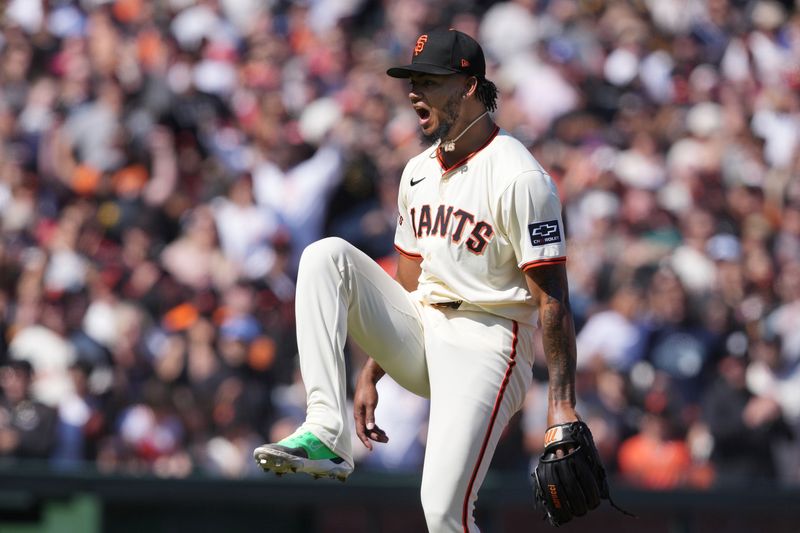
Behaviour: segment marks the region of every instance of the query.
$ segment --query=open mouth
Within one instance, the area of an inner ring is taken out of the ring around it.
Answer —
[[[431,116],[430,110],[420,107],[415,107],[414,109],[420,120],[420,125],[425,125],[429,120]]]

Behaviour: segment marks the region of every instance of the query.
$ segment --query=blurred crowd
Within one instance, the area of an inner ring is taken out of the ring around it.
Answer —
[[[0,465],[19,460],[46,460],[52,468],[83,468],[183,477],[198,472],[230,477],[258,475],[250,454],[255,445],[288,435],[303,418],[305,397],[297,366],[293,308],[295,269],[304,246],[325,235],[339,235],[361,248],[392,273],[397,183],[405,162],[422,149],[405,84],[384,75],[388,65],[407,62],[418,34],[434,26],[454,27],[479,38],[500,95],[495,121],[522,140],[558,183],[567,224],[571,297],[577,327],[579,412],[590,424],[609,471],[619,481],[650,489],[800,481],[800,2],[789,0],[161,0],[9,0],[0,27]],[[391,443],[357,459],[364,468],[415,471],[422,460],[427,404],[384,378],[377,416]],[[546,369],[539,363],[526,406],[505,433],[492,468],[525,470],[540,451],[546,420]],[[366,357],[353,345],[347,353],[353,377]]]

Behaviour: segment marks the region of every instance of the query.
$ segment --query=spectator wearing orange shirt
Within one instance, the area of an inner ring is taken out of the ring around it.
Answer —
[[[659,393],[651,393],[645,402],[645,410],[640,421],[639,432],[623,441],[618,452],[618,466],[620,478],[629,484],[641,488],[653,490],[669,490],[688,485],[693,486],[706,485],[710,478],[708,468],[694,463],[690,447],[686,439],[681,437],[676,430],[678,426],[674,409],[662,400]]]

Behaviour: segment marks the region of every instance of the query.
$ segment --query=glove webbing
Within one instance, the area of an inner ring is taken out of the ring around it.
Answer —
[[[613,508],[629,517],[638,518],[636,515],[618,506],[612,499],[605,470],[601,461],[590,430],[584,422],[580,421],[549,428],[545,438],[546,443],[544,452],[540,458],[540,462],[547,457],[552,459],[555,454],[555,449],[567,444],[572,445],[576,448],[572,454],[582,447],[586,447],[584,456],[589,461],[591,469],[595,471],[594,476],[597,483],[601,499],[607,499]],[[538,490],[543,492],[543,488],[536,470],[533,474]],[[553,525],[560,526],[550,517]],[[543,518],[549,518],[547,511]]]

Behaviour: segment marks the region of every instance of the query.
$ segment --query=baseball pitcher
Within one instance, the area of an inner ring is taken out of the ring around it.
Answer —
[[[355,397],[355,431],[369,449],[372,441],[387,442],[388,436],[375,424],[374,412],[378,399],[375,384],[386,372],[403,387],[430,400],[430,414],[421,490],[422,505],[430,532],[477,532],[472,510],[500,435],[513,414],[520,409],[532,376],[535,327],[541,327],[549,375],[548,422],[554,428],[548,436],[548,460],[570,459],[587,446],[566,437],[579,421],[574,407],[575,337],[568,296],[565,238],[559,196],[549,175],[520,142],[497,126],[489,113],[496,108],[497,89],[485,76],[485,57],[477,41],[456,30],[435,30],[420,36],[412,47],[410,64],[389,69],[387,75],[408,80],[410,104],[418,116],[421,134],[432,146],[408,162],[400,181],[395,246],[399,254],[396,280],[389,277],[372,259],[339,238],[326,238],[307,247],[300,260],[296,300],[297,332],[302,374],[307,392],[307,421],[288,439],[258,447],[253,454],[262,469],[278,473],[299,472],[344,480],[352,472],[351,425],[346,412],[346,375],[343,351],[348,333],[371,357],[359,376]],[[564,508],[570,505],[570,497],[555,482],[544,490]],[[593,500],[572,513],[580,514],[598,503]]]

